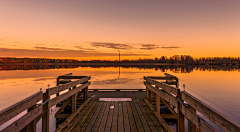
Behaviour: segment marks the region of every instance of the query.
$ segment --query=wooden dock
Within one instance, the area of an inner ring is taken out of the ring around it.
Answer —
[[[89,76],[72,76],[72,73],[57,77],[57,86],[46,89],[46,92],[41,91],[1,111],[0,112],[0,126],[9,121],[23,111],[27,110],[26,114],[12,123],[2,130],[4,132],[36,132],[36,123],[42,118],[42,132],[49,132],[49,112],[51,107],[56,106],[59,108],[55,115],[57,126],[55,132],[66,132],[70,131],[101,132],[136,132],[140,131],[144,132],[171,132],[176,131],[181,132],[185,132],[185,124],[184,119],[188,120],[187,128],[189,132],[211,132],[218,131],[196,113],[199,112],[223,130],[227,132],[239,132],[240,128],[239,124],[231,120],[204,103],[185,91],[181,91],[178,87],[178,78],[174,76],[167,74],[164,76],[152,76],[144,77],[146,89],[95,89],[88,89],[91,77]],[[98,101],[99,98],[132,98],[132,101]],[[177,125],[177,129],[173,131],[165,121],[170,119],[176,121]]]

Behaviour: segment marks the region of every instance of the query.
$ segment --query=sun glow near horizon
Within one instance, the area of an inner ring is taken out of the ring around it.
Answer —
[[[86,1],[31,1],[24,0],[20,1],[0,1],[0,14],[2,18],[0,22],[0,56],[5,57],[28,57],[51,58],[62,58],[84,60],[118,60],[118,49],[121,53],[121,59],[153,58],[162,56],[185,55],[190,55],[194,57],[214,57],[236,57],[240,56],[239,52],[240,46],[240,17],[240,1],[206,1],[206,0],[194,2],[184,1],[179,2],[163,1],[103,1],[96,1],[92,2]]]

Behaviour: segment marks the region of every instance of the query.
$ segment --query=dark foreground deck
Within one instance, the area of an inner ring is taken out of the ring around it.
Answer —
[[[94,131],[105,132],[116,131],[134,132],[141,131],[152,132],[150,131],[171,132],[176,131],[181,132],[185,132],[185,119],[187,119],[187,128],[189,132],[216,132],[217,130],[210,124],[197,114],[197,112],[202,114],[206,118],[219,127],[219,129],[228,132],[240,132],[240,124],[232,121],[203,102],[192,95],[185,91],[181,91],[178,87],[178,78],[166,73],[165,76],[152,76],[144,77],[146,89],[106,89],[89,89],[90,81],[91,76],[73,76],[71,73],[57,77],[57,85],[58,86],[46,89],[46,92],[40,91],[17,103],[1,111],[0,112],[0,126],[14,118],[20,113],[27,110],[26,114],[9,125],[2,130],[4,132],[36,132],[36,125],[39,120],[42,119],[42,132],[49,132],[49,117],[51,107],[55,106],[60,107],[55,115],[57,128],[55,132],[85,131],[87,132]],[[115,102],[99,102],[98,98],[130,98],[134,101],[122,102],[121,101]],[[177,123],[176,125],[177,129],[173,129],[165,122],[168,120],[173,120]]]
[[[134,100],[130,102],[108,102],[90,101],[88,105],[84,108],[81,111],[73,120],[70,127],[69,127],[62,131],[69,131],[76,132],[74,131],[97,132],[111,132],[131,132],[129,131],[135,132],[139,131],[140,132],[145,132],[143,131],[152,132],[158,132],[166,131],[159,121],[158,120],[154,115],[153,113],[143,101],[138,100]]]

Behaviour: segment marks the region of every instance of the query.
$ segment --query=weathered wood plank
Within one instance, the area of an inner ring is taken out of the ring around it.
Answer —
[[[126,104],[126,102],[122,102],[123,108],[123,114],[124,124],[124,128],[125,132],[131,132],[129,119],[128,112],[128,108]]]
[[[55,118],[60,118],[56,116],[59,115],[70,102],[72,99],[71,97],[66,100],[65,101],[57,112],[56,111]]]
[[[136,113],[137,113],[142,124],[143,128],[145,132],[150,132],[151,131],[148,125],[148,123],[144,117],[142,111],[141,111],[139,106],[137,102],[140,102],[135,100],[134,99],[133,104],[134,104],[136,109]]]
[[[149,84],[150,83],[144,82],[144,85],[149,89],[160,96],[162,98],[174,106],[177,107],[177,104],[178,102],[176,98],[164,92],[159,89],[157,89]]]
[[[123,122],[124,124],[123,113],[123,102],[118,102],[118,123],[117,124],[118,132],[124,132],[124,127]]]
[[[157,80],[175,80],[176,77],[172,77],[160,76],[146,76],[149,78]]]
[[[94,124],[91,130],[91,132],[96,132],[98,129],[100,125],[104,114],[106,109],[108,109],[107,106],[108,102],[103,102],[102,101],[103,105],[100,111]]]
[[[130,102],[126,102],[126,106],[128,110],[128,115],[130,124],[129,122],[131,130],[131,132],[137,132],[138,128],[137,130],[135,120],[134,118],[133,111],[130,105]]]
[[[71,79],[65,79],[64,80],[60,80],[59,79],[58,84],[63,84],[71,82]]]
[[[75,118],[71,121],[70,120],[70,124],[64,131],[64,132],[77,131],[80,126],[83,122],[87,116],[88,115],[88,111],[89,113],[95,105],[96,103],[96,101],[90,101],[88,105],[86,105],[86,106],[82,111],[77,114]]]
[[[101,106],[100,102],[97,102],[97,103],[91,111],[87,117],[84,121],[82,125],[81,126],[78,131],[81,132],[85,131],[86,132],[90,132],[86,130],[86,128],[89,124],[91,119],[93,118],[95,117],[93,117],[96,111],[100,106],[101,108],[100,104]]]
[[[49,108],[59,103],[64,100],[65,100],[75,94],[81,90],[82,90],[90,85],[90,82],[86,82],[88,83],[85,83],[82,85],[72,90],[67,92],[52,99],[48,102],[48,106]]]
[[[100,102],[98,107],[94,113],[94,114],[88,124],[85,130],[83,131],[88,132],[90,132],[92,128],[95,123],[95,120],[96,122],[99,115],[100,117],[100,111],[105,108],[102,107],[104,102]]]
[[[114,104],[113,115],[112,119],[111,132],[117,132],[118,130],[118,111],[119,113],[118,108],[119,110],[118,106],[118,102],[113,102]]]
[[[60,132],[66,127],[70,125],[70,123],[77,114],[87,105],[92,98],[90,98],[87,100],[82,104],[81,104],[79,108],[66,119],[55,131],[56,132]]]
[[[178,132],[184,132],[185,130],[185,123],[184,116],[180,110],[180,108],[182,104],[181,105],[179,101],[177,107],[177,128]],[[177,98],[182,102],[183,102],[182,97],[180,93],[180,89],[178,89]]]
[[[76,111],[76,107],[77,99],[77,93],[73,95],[72,96],[72,113]]]
[[[225,131],[227,132],[231,132],[240,131],[240,124],[236,123],[237,122],[232,121],[228,118],[209,106],[193,96],[185,91],[184,92],[183,90],[182,95],[183,100],[187,102],[188,104],[201,113],[211,121],[221,128]]]
[[[34,120],[27,125],[27,131],[30,132],[36,132],[36,122],[37,124],[36,117]],[[36,104],[32,106],[33,107],[28,108],[28,112],[32,111],[33,110],[38,106]]]
[[[106,132],[110,132],[112,123],[113,121],[113,113],[115,108],[110,108],[109,111],[106,124],[104,131]],[[114,106],[114,102],[111,102],[110,107],[113,106]]]
[[[186,118],[196,125],[197,125],[197,126],[201,131],[206,132],[204,131],[209,132],[214,132],[218,131],[216,130],[210,125],[199,116],[194,112],[193,113],[192,109],[187,107],[188,106],[182,105],[181,107],[181,111],[182,113],[185,117]]]
[[[67,118],[72,114],[58,114],[54,116],[56,117],[54,118]]]
[[[159,123],[157,119],[148,106],[144,101],[141,101],[141,105],[139,105],[143,107],[143,109],[141,109],[146,111],[146,114],[149,120],[149,126],[153,126],[151,127],[152,131],[157,132],[162,132],[163,131],[164,132],[165,130],[163,126],[161,126],[163,125]]]
[[[141,122],[138,114],[134,104],[133,102],[129,102],[132,109],[132,111],[135,121],[138,132],[144,132],[143,126]]]
[[[3,128],[2,132],[19,132],[21,130],[30,123],[41,114],[43,110],[43,106],[41,105],[39,106],[33,110],[29,112],[25,115],[16,121],[14,122],[10,125],[4,129]]]
[[[122,91],[120,92],[125,91],[123,92],[128,91],[144,91],[147,89],[89,89],[89,91],[96,91],[100,92],[113,91]]]
[[[79,84],[87,82],[89,79],[90,81],[90,76],[88,77],[82,78],[82,79],[71,82],[64,84],[54,87],[48,89],[49,91],[49,96],[60,92],[67,89],[75,86]]]
[[[179,88],[174,87],[164,83],[158,81],[147,77],[144,77],[145,80],[149,83],[153,85],[157,86],[161,88],[169,94],[174,94],[176,97],[177,93],[177,89]]]
[[[73,131],[77,130],[79,132],[83,132],[90,120],[93,115],[99,104],[99,102],[95,101],[93,102],[96,103],[92,106],[94,107],[92,107],[87,111],[86,112],[78,122],[75,126],[76,127],[79,129],[74,129],[70,130]]]
[[[156,95],[156,109],[159,114],[161,114],[160,109],[160,102],[161,100],[159,95]]]
[[[192,123],[189,119],[188,121],[188,132],[196,132],[197,130],[196,124],[195,126],[194,123]],[[195,109],[190,106],[187,107],[191,108],[194,113],[196,113],[196,109]]]
[[[166,73],[163,74],[167,77],[171,77],[178,78],[176,76]]]
[[[166,131],[170,132],[174,132],[173,131],[169,126],[164,120],[157,112],[155,109],[145,97],[144,100],[145,102],[152,111],[153,113],[159,121],[161,124],[162,122],[162,124],[166,130]]]
[[[148,125],[152,132],[156,132],[157,131],[156,127],[155,127],[153,122],[150,117],[150,115],[148,115],[148,114],[141,103],[141,101],[137,101],[136,103],[138,103],[135,105],[139,105],[138,106],[140,110],[140,111],[145,119],[146,120],[146,124]]]
[[[57,78],[62,79],[81,79],[89,76],[60,76]]]
[[[177,114],[161,114],[161,117],[165,119],[177,119]]]
[[[172,114],[176,114],[176,113],[172,107],[163,99],[161,97],[161,100],[166,107],[170,110]]]
[[[1,111],[0,112],[0,125],[1,125],[8,121],[25,110],[29,108],[38,102],[42,100],[43,96],[43,92],[41,91],[37,93],[36,93],[25,99],[5,109]]]
[[[104,131],[107,120],[107,118],[109,113],[110,107],[110,103],[112,102],[107,102],[106,108],[104,112],[104,114],[102,118],[101,122],[98,129],[98,132],[103,132]]]

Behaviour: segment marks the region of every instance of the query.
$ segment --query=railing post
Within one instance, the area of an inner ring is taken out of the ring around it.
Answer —
[[[84,93],[84,100],[86,101],[88,98],[88,87],[87,87],[83,90],[85,90]]]
[[[185,132],[185,126],[184,123],[185,125],[184,120],[184,116],[180,110],[181,105],[179,101],[178,103],[177,108],[177,118],[178,116],[177,121],[177,128],[178,132]],[[177,98],[182,102],[183,102],[180,90],[179,88],[177,91]]]
[[[45,132],[49,132],[49,113],[48,102],[46,102],[43,106],[43,111],[44,113],[42,117],[42,131]],[[49,99],[50,98],[49,93],[49,89],[46,89],[46,91],[43,95],[43,103]]]
[[[27,127],[27,131],[30,132],[36,132],[36,124],[37,122],[35,118],[30,124],[29,122],[29,125]],[[36,104],[34,105],[28,109],[28,113],[29,112],[34,109],[36,108]]]
[[[197,130],[196,124],[195,126],[194,123],[189,120],[188,121],[188,132],[196,132]],[[189,106],[192,110],[192,111],[196,113],[196,109],[192,108],[194,107]]]
[[[161,111],[160,113],[160,97],[157,93],[156,95],[156,106],[157,112],[160,116]]]
[[[149,90],[146,86],[146,99],[150,100],[149,99]]]
[[[73,95],[72,98],[72,113],[76,111],[76,105],[77,97],[77,93]],[[73,89],[77,87],[75,86],[74,86]]]
[[[157,93],[156,96],[156,109],[159,115],[160,115],[161,112],[160,111],[161,99],[159,95]],[[160,88],[156,86],[157,90],[158,89]]]
[[[60,85],[59,84],[59,80],[60,80],[58,77],[56,83],[57,83],[56,86]],[[56,96],[59,96],[59,93],[57,93]]]

